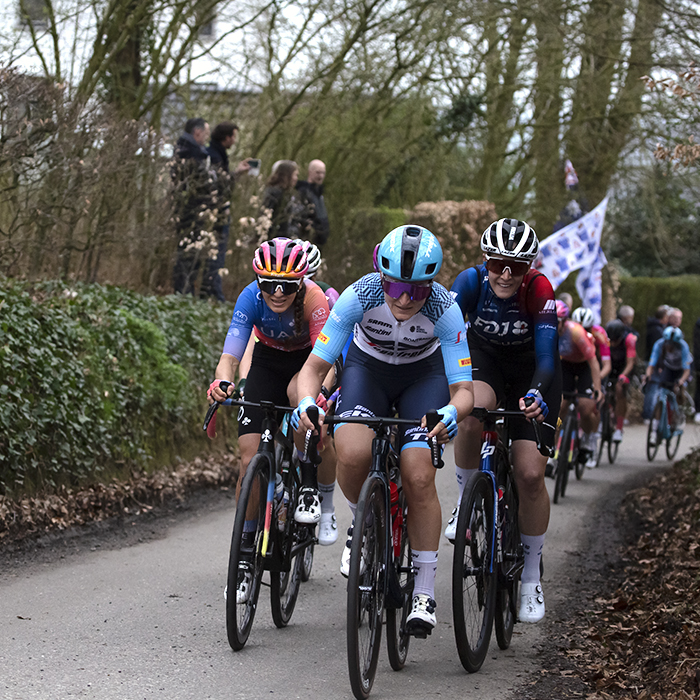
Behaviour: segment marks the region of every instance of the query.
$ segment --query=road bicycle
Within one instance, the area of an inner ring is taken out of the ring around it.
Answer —
[[[612,440],[615,430],[616,420],[615,411],[616,403],[615,384],[612,382],[607,382],[604,401],[600,410],[600,442],[597,457],[597,463],[599,465],[606,445],[607,449],[608,462],[613,465],[618,453],[620,442]]]
[[[555,475],[555,484],[553,496],[553,502],[556,504],[565,496],[570,470],[574,469],[577,481],[582,478],[588,454],[587,450],[580,450],[580,439],[578,401],[578,397],[590,398],[590,396],[573,392],[563,392],[563,399],[569,402],[565,417],[558,434],[557,441]]]
[[[256,611],[264,570],[270,571],[271,610],[274,623],[278,628],[285,627],[291,619],[296,603],[301,582],[309,579],[313,560],[313,547],[316,543],[315,526],[297,523],[294,518],[294,510],[301,484],[300,470],[288,417],[295,408],[264,401],[253,403],[238,399],[228,399],[225,404],[262,409],[264,413],[258,450],[249,463],[238,496],[229,556],[226,593],[226,624],[228,641],[234,651],[242,650],[248,640]],[[250,584],[245,595],[238,595],[239,581],[247,576]],[[209,408],[204,425],[205,430],[220,404],[216,403]],[[280,412],[284,414],[282,429],[278,430],[277,416]],[[225,392],[230,383],[221,381],[220,388]]]
[[[646,452],[648,460],[653,461],[658,451],[660,444],[664,441],[667,458],[671,461],[675,456],[679,447],[681,437],[683,433],[681,412],[674,391],[674,383],[664,383],[659,385],[658,395],[652,417],[658,416],[658,426],[653,417],[650,421],[647,435]]]
[[[349,677],[354,696],[359,699],[368,698],[376,672],[381,641],[383,618],[386,611],[387,649],[391,668],[398,672],[405,665],[411,635],[407,631],[406,620],[411,609],[414,578],[407,527],[407,505],[401,482],[399,454],[394,445],[396,433],[393,426],[418,426],[422,421],[392,417],[354,416],[342,417],[326,415],[324,424],[354,423],[369,426],[375,433],[372,443],[372,459],[370,471],[363,485],[358,501],[354,521],[347,591],[347,645]],[[431,443],[431,460],[436,469],[443,465],[437,441],[433,439]],[[427,414],[428,429],[432,430],[440,420],[436,410]],[[310,407],[306,415],[317,425],[314,407]],[[416,632],[412,636],[427,636]]]
[[[484,423],[479,470],[474,472],[465,486],[458,514],[452,573],[453,620],[457,647],[461,663],[469,673],[477,672],[483,664],[494,627],[499,648],[506,650],[511,642],[519,600],[519,583],[524,561],[518,521],[518,495],[509,454],[508,420],[515,417],[523,419],[522,411],[492,410],[475,407],[470,414]],[[532,420],[538,451],[549,457],[553,451],[541,442],[539,424]],[[496,427],[502,421],[500,432]]]

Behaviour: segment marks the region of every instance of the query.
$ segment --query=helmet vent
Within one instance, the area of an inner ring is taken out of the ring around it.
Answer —
[[[425,274],[429,275],[433,274],[437,266],[437,264],[436,263],[432,263],[428,265],[427,264]]]

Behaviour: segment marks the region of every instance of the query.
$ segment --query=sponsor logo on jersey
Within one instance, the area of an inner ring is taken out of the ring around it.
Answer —
[[[555,311],[556,307],[556,305],[555,300],[547,300],[543,309],[543,311],[547,312],[548,311]]]
[[[331,310],[330,314],[330,318],[337,322],[340,322],[341,320],[340,316],[337,314],[335,310]]]
[[[312,314],[312,320],[318,320],[322,318],[325,318],[326,314],[326,313],[325,309],[321,308],[315,310]]]
[[[318,336],[318,339],[321,343],[326,344],[329,342],[329,337],[322,332],[320,332]]]
[[[248,318],[248,316],[239,310],[235,310],[234,316],[238,319],[243,322],[247,322]]]
[[[411,333],[423,334],[427,334],[429,332],[423,328],[419,326],[414,326],[409,327],[411,328],[409,329]]]
[[[472,362],[470,357],[468,358],[462,358],[458,360],[458,364],[460,367],[464,367],[471,366]]]
[[[384,322],[380,320],[372,318],[371,318],[366,322],[369,324],[373,324],[385,327],[391,328],[393,324],[385,322]]]

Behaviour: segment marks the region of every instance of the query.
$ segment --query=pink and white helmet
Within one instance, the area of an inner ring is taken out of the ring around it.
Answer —
[[[308,259],[301,243],[288,238],[279,237],[263,243],[254,253],[253,262],[253,269],[257,276],[280,279],[302,279],[308,270]]]

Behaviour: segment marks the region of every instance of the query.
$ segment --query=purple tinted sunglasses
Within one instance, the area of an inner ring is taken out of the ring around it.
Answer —
[[[385,277],[382,280],[383,291],[390,297],[397,300],[402,294],[407,293],[412,301],[421,300],[426,299],[430,295],[432,287],[432,283],[424,284],[418,284],[392,280]]]

